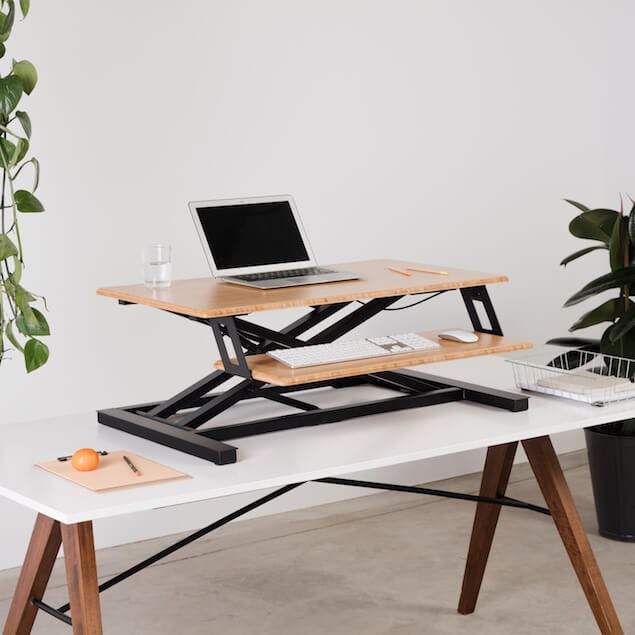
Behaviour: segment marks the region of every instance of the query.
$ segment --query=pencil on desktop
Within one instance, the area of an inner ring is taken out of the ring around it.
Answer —
[[[388,270],[397,273],[410,277],[411,275],[409,271],[404,270],[393,267],[388,267]]]
[[[416,267],[406,267],[407,271],[411,271],[440,275],[446,276],[449,275],[449,272],[440,270],[436,270],[420,268]]]
[[[139,476],[138,477],[142,475],[141,473],[128,457],[124,455],[123,459],[130,468],[135,475],[135,476]]]

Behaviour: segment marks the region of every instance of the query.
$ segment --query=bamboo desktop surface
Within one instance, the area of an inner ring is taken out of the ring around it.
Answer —
[[[100,492],[141,485],[168,481],[177,479],[190,478],[187,474],[127,451],[113,451],[101,457],[98,468],[87,472],[81,472],[74,469],[70,460],[61,462],[56,459],[37,463],[35,465],[57,476],[73,482],[95,492]],[[141,473],[141,476],[136,476],[123,459],[124,455],[128,457]]]
[[[441,348],[428,350],[342,362],[293,369],[265,354],[255,355],[245,357],[254,380],[282,386],[290,386],[372,373],[419,365],[532,348],[531,342],[516,340],[506,337],[482,333],[478,333],[479,341],[472,343],[457,342],[437,339],[438,334],[444,330],[419,333],[424,337],[439,342]],[[215,363],[216,368],[223,369],[223,364],[220,360]]]
[[[141,284],[97,289],[97,294],[131,303],[140,304],[195,317],[208,318],[239,315],[269,310],[297,307],[321,305],[384,297],[399,296],[506,282],[508,278],[503,275],[459,269],[442,266],[396,260],[371,260],[366,261],[329,265],[333,268],[352,272],[360,275],[361,279],[356,280],[265,290],[217,281],[211,277],[174,281],[167,289],[150,289]],[[388,267],[404,268],[413,267],[447,271],[448,275],[441,275],[412,272],[410,277],[390,271]]]

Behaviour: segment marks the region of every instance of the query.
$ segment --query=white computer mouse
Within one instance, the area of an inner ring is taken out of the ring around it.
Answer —
[[[457,342],[470,343],[478,342],[479,338],[475,333],[469,331],[458,329],[454,329],[438,333],[438,338]]]

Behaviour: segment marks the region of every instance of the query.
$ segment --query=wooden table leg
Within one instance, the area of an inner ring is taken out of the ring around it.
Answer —
[[[587,599],[602,634],[607,635],[624,634],[596,561],[567,483],[549,437],[544,436],[537,438],[523,441],[522,444],[541,490]]]
[[[499,505],[478,502],[476,510],[458,609],[459,613],[468,614],[474,612],[501,509]],[[506,490],[517,446],[517,442],[489,447],[488,449],[480,489],[480,495],[490,497],[504,496]]]
[[[3,631],[4,635],[26,635],[31,632],[38,610],[31,602],[32,598],[41,600],[50,577],[61,543],[60,523],[42,514],[38,514],[26,555],[6,622]]]
[[[102,627],[95,553],[92,526],[92,522],[88,521],[69,525],[61,524],[61,532],[64,551],[71,616],[74,635],[102,635]]]

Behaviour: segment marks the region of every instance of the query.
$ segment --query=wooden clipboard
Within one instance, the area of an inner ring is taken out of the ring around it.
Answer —
[[[161,464],[124,450],[110,452],[105,456],[101,456],[98,468],[87,472],[81,472],[74,469],[70,460],[64,461],[52,460],[36,463],[37,467],[96,492],[111,491],[115,489],[130,487],[192,477],[188,475]],[[123,459],[125,454],[141,472],[141,476],[136,476]]]

